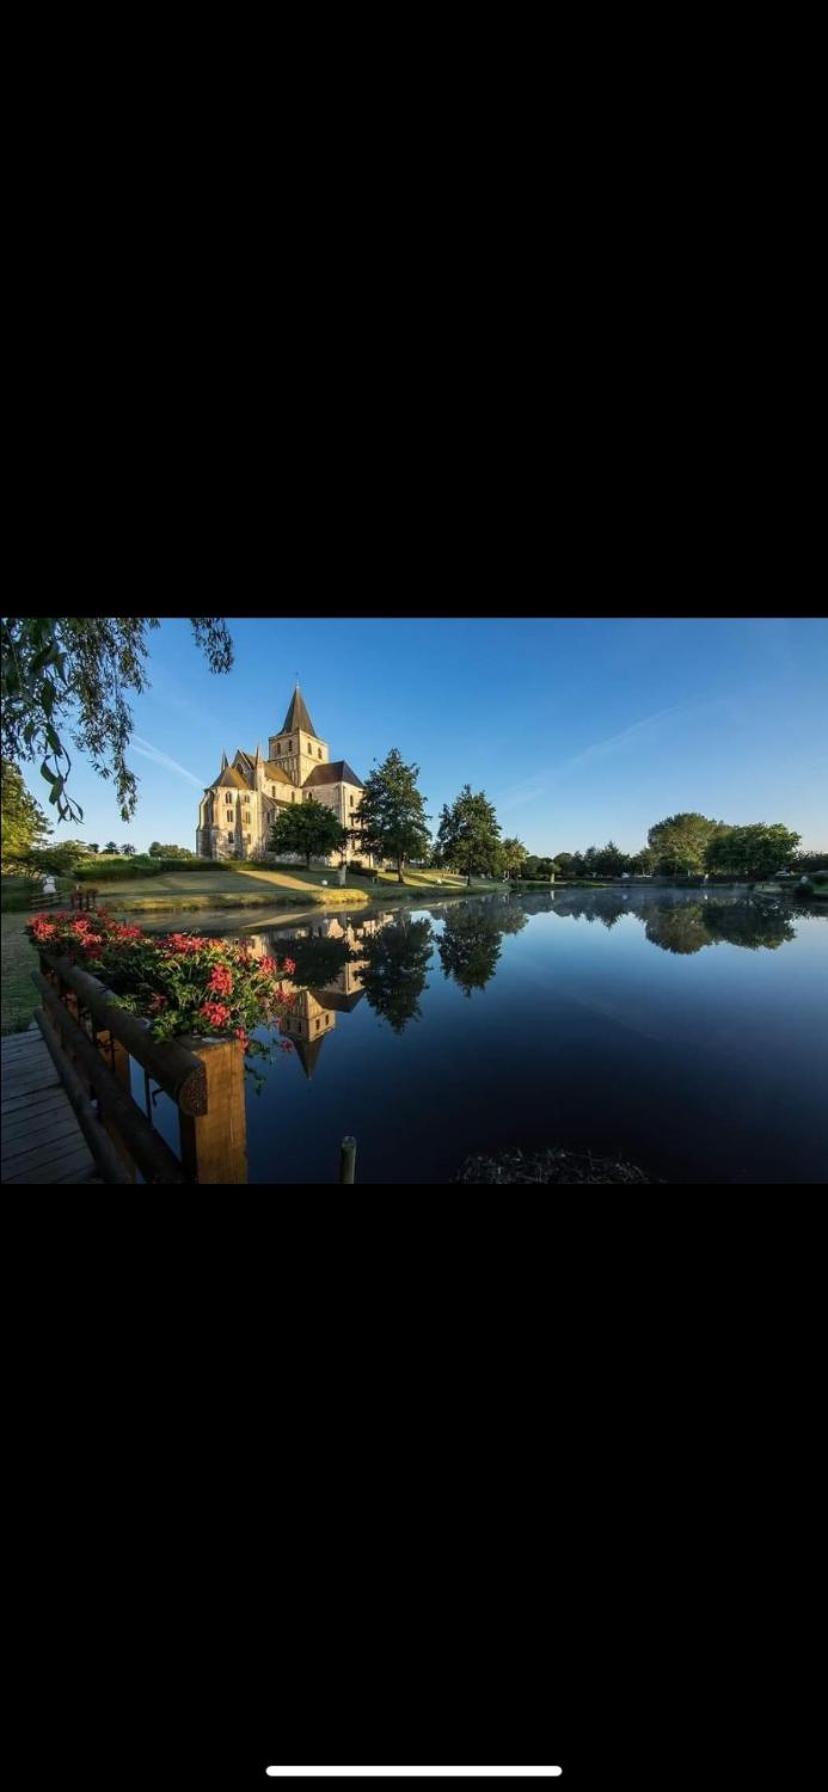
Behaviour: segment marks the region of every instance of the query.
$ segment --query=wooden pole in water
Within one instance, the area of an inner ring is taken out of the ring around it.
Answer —
[[[354,1184],[355,1180],[356,1139],[350,1135],[342,1139],[341,1150],[339,1180],[340,1184]]]

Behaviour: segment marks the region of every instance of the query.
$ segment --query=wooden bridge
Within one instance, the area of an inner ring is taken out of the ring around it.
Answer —
[[[161,1044],[150,1037],[148,1023],[115,1004],[103,984],[67,959],[40,948],[40,971],[31,973],[42,1003],[28,1032],[3,1038],[0,1058],[2,1077],[2,1182],[42,1184],[84,1182],[171,1184],[175,1185],[247,1183],[247,1170],[243,1056],[235,1041],[173,1040]],[[170,1097],[176,1109],[176,1143],[170,1146],[153,1123],[152,1083]],[[143,1070],[144,1106],[134,1099],[132,1063]]]
[[[0,1054],[0,1075],[2,1079],[2,1134],[0,1142],[0,1179],[4,1183],[62,1183],[100,1181],[97,1167],[41,1033],[33,1021],[28,1031],[4,1037]]]

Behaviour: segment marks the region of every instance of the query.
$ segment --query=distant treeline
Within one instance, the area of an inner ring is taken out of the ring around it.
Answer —
[[[562,879],[611,878],[623,875],[675,876],[694,875],[755,880],[785,871],[808,873],[828,864],[828,849],[824,852],[797,852],[801,836],[780,823],[739,826],[708,818],[697,812],[682,812],[656,823],[648,832],[648,844],[633,856],[623,852],[611,839],[604,847],[590,846],[583,852],[560,852],[551,857],[527,855],[519,873],[528,879],[554,877]]]

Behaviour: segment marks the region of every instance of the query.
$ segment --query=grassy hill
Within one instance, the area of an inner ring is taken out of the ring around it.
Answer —
[[[367,878],[359,877],[340,887],[336,870],[329,867],[266,867],[250,862],[224,862],[207,871],[193,872],[170,870],[148,877],[140,875],[107,883],[104,864],[100,880],[95,882],[99,900],[112,908],[147,914],[165,910],[198,911],[288,904],[294,908],[300,903],[353,907],[371,902],[381,891],[383,901],[397,893],[404,898],[415,894],[459,892],[465,888],[465,879],[448,872],[406,871],[404,886],[399,885],[395,872],[380,872],[376,886]],[[472,889],[493,888],[492,883],[480,881],[472,883]]]

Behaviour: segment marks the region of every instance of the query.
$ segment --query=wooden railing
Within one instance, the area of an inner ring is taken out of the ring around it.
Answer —
[[[107,1182],[130,1183],[139,1171],[147,1183],[236,1184],[247,1182],[246,1130],[243,1056],[235,1041],[179,1040],[160,1043],[150,1037],[147,1023],[116,1004],[101,981],[73,964],[70,959],[39,948],[40,971],[31,973],[43,1005],[34,1014],[102,1176]],[[167,1094],[177,1106],[178,1152],[163,1139],[151,1120],[150,1081]],[[130,1058],[143,1068],[148,1112],[144,1113],[131,1094]]]

